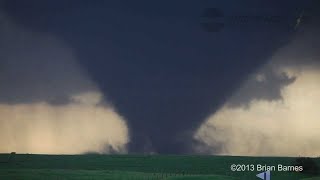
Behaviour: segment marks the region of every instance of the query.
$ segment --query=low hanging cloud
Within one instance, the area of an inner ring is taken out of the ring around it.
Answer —
[[[80,67],[76,60],[73,49],[69,48],[65,43],[53,36],[47,33],[35,32],[16,24],[4,13],[0,13],[0,126],[0,152],[38,153],[61,154],[74,154],[90,152],[106,153],[115,152],[122,153],[126,152],[126,145],[129,140],[128,129],[125,120],[117,113],[115,109],[110,103],[105,101],[103,94],[96,85],[89,77],[85,70]]]
[[[197,131],[193,137],[200,143],[194,147],[197,152],[230,155],[261,156],[319,156],[320,152],[320,118],[320,62],[318,49],[320,42],[317,31],[305,31],[286,46],[276,52],[269,62],[250,77],[236,93],[215,113],[209,116]]]
[[[92,97],[85,97],[90,95],[83,94],[76,96],[77,100],[66,104],[57,106],[42,102],[27,104],[20,104],[10,105],[0,104],[1,123],[0,140],[1,144],[0,148],[0,152],[9,152],[14,151],[27,153],[74,154],[89,152],[107,153],[108,151],[125,152],[125,145],[128,141],[126,124],[122,119],[112,108],[101,106],[97,104],[101,99],[98,102],[94,103],[97,99],[92,99]]]

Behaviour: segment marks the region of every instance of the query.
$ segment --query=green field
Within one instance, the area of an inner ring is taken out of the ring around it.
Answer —
[[[229,169],[232,164],[252,164],[256,165],[259,164],[273,166],[280,164],[285,165],[291,165],[295,158],[283,157],[246,157],[224,156],[187,156],[165,155],[42,155],[20,154],[11,155],[9,154],[0,154],[0,180],[85,180],[107,179],[114,180],[120,179],[137,180],[180,180],[184,179],[189,180],[222,180],[243,179],[247,180],[254,179],[258,179],[255,175],[258,171],[234,172]],[[273,171],[271,174],[271,180],[296,180],[300,179],[311,180],[315,180],[320,179],[311,175],[298,172],[281,172]],[[315,161],[320,165],[320,159],[315,157]]]

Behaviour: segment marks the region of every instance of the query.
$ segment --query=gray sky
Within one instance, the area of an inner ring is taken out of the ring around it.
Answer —
[[[193,137],[209,116],[215,113],[228,102],[232,107],[247,105],[252,99],[265,100],[281,100],[281,89],[295,82],[295,78],[276,74],[271,67],[265,66],[279,49],[286,47],[299,33],[303,33],[304,28],[294,30],[295,20],[304,8],[316,20],[315,1],[290,1],[286,2],[268,1],[247,1],[243,2],[233,1],[161,1],[157,2],[141,1],[37,1],[8,0],[2,2],[1,15],[2,13],[0,36],[0,103],[11,107],[22,104],[33,105],[39,103],[47,103],[46,108],[53,109],[55,117],[60,112],[53,108],[66,107],[74,102],[74,97],[84,96],[85,102],[77,100],[77,105],[90,104],[90,108],[104,107],[106,111],[110,110],[118,125],[106,123],[107,137],[115,137],[110,131],[110,127],[119,127],[121,135],[114,133],[119,137],[124,137],[113,141],[104,139],[98,143],[112,144],[119,143],[129,152],[162,153],[195,153],[193,145],[199,143]],[[220,32],[208,32],[201,25],[206,19],[201,16],[207,7],[218,8],[225,17],[242,15],[267,16],[281,16],[280,22],[250,22],[246,24],[226,25]],[[89,119],[83,121],[96,127],[102,126],[96,121]],[[288,52],[294,57],[304,57],[304,55]],[[299,60],[287,62],[291,65],[299,64]],[[257,72],[261,73],[257,81],[253,80]],[[87,98],[86,93],[98,95]],[[297,49],[306,49],[301,43]],[[60,118],[49,118],[52,122]]]

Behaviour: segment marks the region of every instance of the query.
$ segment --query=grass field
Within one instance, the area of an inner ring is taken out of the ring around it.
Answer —
[[[20,154],[11,155],[9,154],[0,154],[0,180],[95,180],[99,179],[114,180],[120,179],[127,180],[180,180],[184,179],[189,180],[226,180],[245,179],[243,180],[258,179],[255,175],[259,172],[257,171],[234,172],[229,169],[232,164],[243,164],[247,165],[251,164],[258,165],[256,164],[275,166],[279,164],[286,165],[291,165],[295,158],[279,157],[243,157],[221,156],[186,156],[164,155],[42,155]],[[271,174],[271,180],[316,180],[320,178],[297,172],[281,172],[273,171]],[[315,160],[319,165],[320,159],[316,158]]]

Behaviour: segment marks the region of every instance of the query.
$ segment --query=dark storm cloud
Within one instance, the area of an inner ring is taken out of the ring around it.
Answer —
[[[315,67],[319,66],[320,60],[319,53],[315,53],[320,49],[318,32],[320,27],[319,21],[319,14],[317,10],[319,7],[319,3],[310,1],[308,6],[304,7],[300,7],[300,15],[303,15],[299,27],[295,32],[293,38],[285,42],[283,46],[276,50],[281,52],[284,55],[280,57],[275,57],[271,56],[270,58],[273,58],[273,61],[254,71],[240,87],[235,89],[233,95],[228,100],[227,106],[236,107],[240,106],[247,107],[252,100],[268,100],[266,101],[282,100],[281,94],[281,90],[295,81],[296,77],[287,74],[283,72],[279,74],[278,70],[284,67],[295,67],[299,70],[299,67]]]
[[[320,30],[319,21],[316,21],[316,23],[301,27],[295,34],[291,41],[287,43],[284,47],[280,48],[270,57],[269,62],[255,72],[244,84],[241,88],[235,91],[235,95],[230,97],[220,109],[208,117],[195,134],[195,139],[199,140],[200,144],[195,144],[195,151],[202,152],[238,156],[318,156],[320,148],[319,143],[319,125],[320,81],[320,64],[319,53],[320,38],[319,34]]]
[[[299,28],[292,39],[285,45],[277,50],[270,58],[268,63],[254,72],[234,93],[218,111],[210,115],[195,134],[195,138],[201,142],[194,145],[195,151],[215,154],[267,156],[318,156],[319,148],[319,130],[320,125],[318,120],[319,114],[318,105],[320,101],[320,88],[319,84],[320,74],[320,37],[319,10],[313,13],[313,20]]]
[[[0,28],[0,65],[1,69],[0,74],[0,102],[5,103],[26,103],[43,101],[55,104],[61,104],[69,102],[69,96],[82,92],[94,91],[96,88],[84,70],[80,68],[73,53],[71,48],[67,46],[60,40],[49,34],[43,33],[35,33],[28,29],[19,26],[13,23],[9,17],[0,12],[1,19]]]
[[[0,11],[0,133],[0,153],[16,152],[23,153],[77,154],[89,151],[103,153],[126,152],[126,145],[129,141],[127,125],[124,119],[105,100],[103,95],[96,85],[90,78],[77,62],[73,49],[69,48],[63,41],[48,33],[42,33],[33,31],[22,26],[14,21],[4,13]]]
[[[231,11],[240,6],[244,12],[246,4],[238,2],[229,3],[215,2],[211,3],[188,1],[163,1],[159,2],[137,1],[101,2],[94,4],[86,3],[86,1],[72,1],[78,5],[70,7],[60,2],[36,4],[34,0],[23,6],[17,6],[10,0],[6,7],[14,17],[30,27],[42,31],[48,31],[58,35],[70,43],[77,52],[80,63],[86,67],[90,75],[111,100],[120,113],[128,119],[131,139],[129,150],[135,152],[155,151],[161,153],[183,153],[190,152],[188,148],[192,143],[192,138],[194,131],[210,113],[216,111],[241,83],[250,74],[262,65],[275,50],[287,43],[292,33],[280,28],[272,27],[272,30],[259,28],[248,31],[244,29],[231,29],[223,31],[218,34],[205,32],[200,25],[200,17],[206,7],[211,6]],[[274,77],[275,82],[281,86],[290,81],[285,78],[278,79]],[[287,4],[285,10],[295,8],[293,4]],[[269,8],[277,7],[277,3],[273,2]],[[278,96],[275,90],[274,97]]]
[[[279,74],[270,68],[265,68],[256,72],[259,72],[250,76],[246,83],[238,89],[237,89],[235,94],[228,100],[228,105],[234,107],[243,106],[247,106],[253,99],[260,100],[268,100],[266,101],[281,100],[282,98],[281,93],[281,89],[286,86],[294,82],[295,77],[290,77],[284,73]]]

